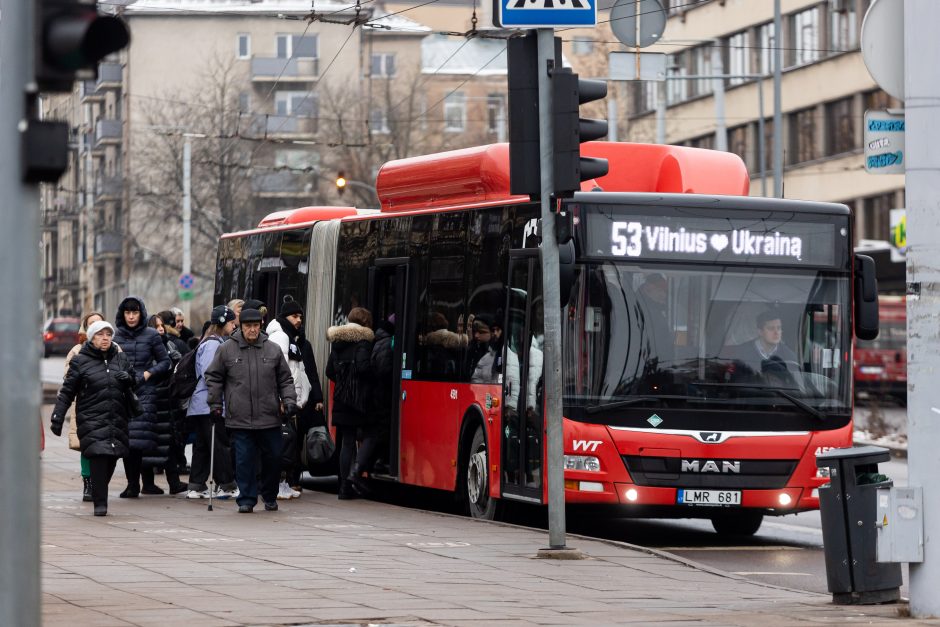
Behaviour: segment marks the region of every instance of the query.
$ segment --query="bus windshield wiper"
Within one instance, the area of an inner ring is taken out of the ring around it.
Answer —
[[[769,391],[789,401],[795,406],[819,420],[823,422],[826,418],[825,414],[802,400],[788,393],[792,391],[799,391],[799,388],[789,387],[764,386],[759,384],[722,382],[712,382],[699,381],[691,384],[702,387],[714,387],[737,388],[760,390]]]
[[[618,401],[597,405],[590,406],[586,408],[585,412],[592,415],[607,410],[613,410],[634,405],[642,402],[651,401],[676,400],[702,400],[696,396],[672,395],[639,395]]]

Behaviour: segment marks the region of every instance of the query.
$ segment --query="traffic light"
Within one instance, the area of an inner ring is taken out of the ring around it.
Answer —
[[[580,118],[579,111],[580,105],[603,99],[608,94],[606,81],[581,79],[568,68],[557,68],[552,75],[553,139],[554,156],[553,163],[553,180],[555,193],[559,195],[570,195],[581,189],[581,182],[606,175],[610,167],[606,159],[580,156],[580,143],[604,138],[608,132],[607,120]]]
[[[345,191],[347,184],[347,180],[344,171],[340,170],[337,175],[335,182],[336,189],[339,195],[343,195]]]
[[[74,0],[35,0],[35,79],[40,92],[71,92],[74,81],[83,78],[97,78],[97,65],[104,57],[125,47],[129,42],[130,36],[124,21],[116,17],[99,14],[95,5]]]

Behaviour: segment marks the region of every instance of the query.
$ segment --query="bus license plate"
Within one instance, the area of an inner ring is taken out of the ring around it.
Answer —
[[[677,492],[677,503],[687,505],[712,506],[737,506],[741,505],[741,491],[735,491],[705,490],[685,489],[679,489]]]

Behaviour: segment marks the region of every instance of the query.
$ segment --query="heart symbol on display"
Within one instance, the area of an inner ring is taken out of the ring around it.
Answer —
[[[710,244],[716,251],[720,252],[726,248],[729,242],[727,235],[723,234],[713,234],[710,239]]]

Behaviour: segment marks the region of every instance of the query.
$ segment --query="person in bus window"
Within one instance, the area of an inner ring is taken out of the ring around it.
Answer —
[[[430,374],[438,378],[450,378],[456,374],[458,361],[457,356],[459,351],[466,346],[467,340],[465,336],[450,330],[446,316],[440,312],[432,312],[429,317],[427,328],[428,332],[423,336],[422,341],[425,348],[425,353],[423,373]]]
[[[783,330],[782,315],[778,310],[772,309],[760,313],[756,318],[757,338],[734,347],[733,354],[735,365],[736,379],[760,378],[766,380],[778,379],[786,383],[793,383],[788,371],[798,362],[795,353],[782,342]]]
[[[639,304],[643,334],[648,345],[648,362],[654,362],[660,369],[670,365],[674,357],[674,347],[675,341],[673,332],[670,328],[667,311],[668,299],[668,282],[662,274],[654,273],[646,276],[644,282],[637,291],[637,300]]]

